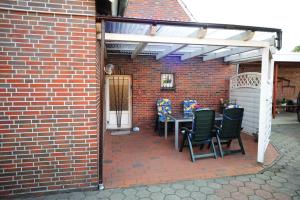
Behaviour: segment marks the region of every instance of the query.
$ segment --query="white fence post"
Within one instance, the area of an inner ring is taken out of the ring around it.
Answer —
[[[258,148],[257,161],[261,163],[265,162],[264,161],[264,158],[265,152],[269,142],[269,138],[271,133],[272,113],[272,99],[273,75],[273,71],[272,66],[270,62],[270,53],[269,48],[263,48],[262,54],[261,77],[260,103],[259,118],[259,129]]]

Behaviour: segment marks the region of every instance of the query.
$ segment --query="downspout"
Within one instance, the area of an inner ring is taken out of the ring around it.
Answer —
[[[104,91],[104,82],[105,84],[104,75],[104,68],[105,62],[104,64],[105,52],[105,48],[104,50],[105,42],[105,20],[101,20],[100,32],[101,36],[100,51],[100,68],[99,72],[100,80],[100,86],[99,84],[100,90],[100,94],[99,105],[100,109],[99,118],[100,122],[97,123],[99,123],[98,142],[98,187],[99,191],[104,189],[103,180],[103,160],[104,152],[103,154],[104,136],[104,126],[103,122],[104,116],[104,108],[103,110],[104,104],[104,96],[105,98]]]

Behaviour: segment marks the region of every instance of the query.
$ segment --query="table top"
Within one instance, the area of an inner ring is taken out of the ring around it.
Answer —
[[[174,120],[178,121],[182,121],[186,122],[193,121],[193,116],[191,115],[185,115],[182,113],[177,114],[179,113],[175,114],[168,114],[168,117]],[[219,121],[223,119],[223,115],[219,113],[215,113],[215,120]]]

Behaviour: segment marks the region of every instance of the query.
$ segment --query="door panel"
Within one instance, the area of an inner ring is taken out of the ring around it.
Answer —
[[[106,98],[107,128],[110,129],[116,129],[131,128],[131,81],[130,76],[118,75],[113,75],[115,76],[110,76],[106,77]]]

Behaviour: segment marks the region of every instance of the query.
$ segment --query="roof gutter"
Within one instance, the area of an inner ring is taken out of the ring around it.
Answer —
[[[191,22],[176,21],[160,20],[147,19],[135,18],[117,17],[107,16],[97,15],[96,20],[98,22],[102,21],[101,20],[113,22],[133,23],[142,24],[163,25],[175,26],[192,27],[197,27],[221,29],[238,30],[249,30],[254,32],[256,31],[267,32],[271,32],[276,33],[277,37],[276,38],[277,44],[276,42],[276,47],[279,51],[280,50],[282,46],[282,29],[264,27],[250,26],[241,25],[229,24],[207,23]]]

